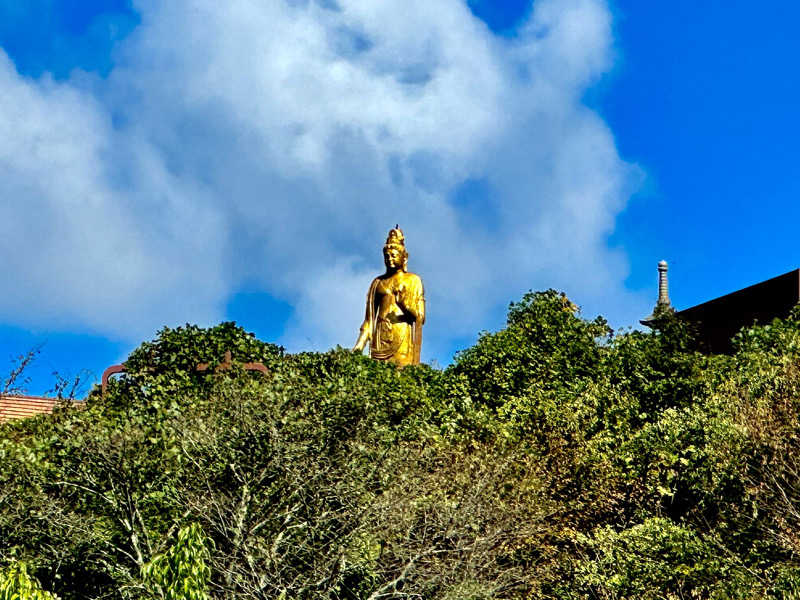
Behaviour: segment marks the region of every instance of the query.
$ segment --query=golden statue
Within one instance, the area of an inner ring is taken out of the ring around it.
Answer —
[[[407,272],[408,254],[405,247],[403,232],[397,226],[389,232],[383,251],[386,273],[374,279],[367,294],[365,319],[361,327],[359,337],[353,349],[360,353],[369,341],[369,355],[374,359],[388,361],[400,366],[419,364],[422,339],[422,327],[425,321],[425,305],[423,283],[418,275]]]

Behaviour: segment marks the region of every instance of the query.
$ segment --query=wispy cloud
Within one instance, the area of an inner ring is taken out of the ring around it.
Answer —
[[[514,39],[496,37],[459,1],[337,2],[174,2],[137,2],[142,24],[117,48],[116,67],[105,80],[78,73],[65,82],[21,79],[5,57],[0,64],[0,193],[5,199],[0,214],[11,233],[0,240],[5,277],[17,292],[0,298],[0,318],[12,323],[73,327],[137,339],[163,324],[222,319],[226,299],[245,281],[291,303],[296,309],[283,340],[292,350],[353,343],[369,281],[382,267],[380,249],[388,228],[399,222],[406,231],[412,269],[425,278],[431,318],[425,346],[432,356],[485,324],[489,315],[528,288],[561,287],[589,308],[623,315],[641,302],[625,291],[626,260],[605,242],[640,175],[618,157],[612,135],[600,117],[581,103],[582,93],[611,66],[613,44],[609,9],[599,0],[538,0],[528,22]],[[464,201],[463,190],[478,181],[479,201]]]

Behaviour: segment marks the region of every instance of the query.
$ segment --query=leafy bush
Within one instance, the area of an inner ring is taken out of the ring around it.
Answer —
[[[50,593],[42,590],[37,580],[28,574],[26,565],[23,563],[16,563],[0,571],[0,600],[57,600],[57,597]]]
[[[612,333],[602,318],[587,321],[564,295],[551,291],[531,293],[511,306],[505,329],[484,335],[442,372],[423,365],[400,369],[343,350],[289,355],[228,322],[213,328],[166,328],[130,355],[126,372],[103,396],[95,390],[83,411],[61,406],[53,415],[0,425],[0,564],[35,564],[34,576],[65,600],[92,597],[127,599],[177,596],[169,590],[194,590],[195,597],[312,599],[454,598],[786,598],[800,595],[800,315],[742,331],[733,357],[700,355],[686,325],[665,317],[657,331]],[[243,362],[263,362],[269,374],[242,371]],[[233,368],[214,370],[230,350]]]
[[[679,600],[685,598],[716,598],[720,599],[751,598],[751,592],[757,585],[750,573],[728,555],[719,540],[704,538],[691,529],[668,519],[653,517],[622,531],[618,532],[607,526],[597,530],[591,535],[577,537],[587,555],[577,568],[578,587],[598,598],[639,598],[643,600]]]
[[[180,529],[175,543],[165,553],[153,557],[142,569],[143,581],[148,591],[156,598],[167,600],[209,600],[206,590],[210,576],[210,569],[207,564],[209,553],[206,547],[206,540],[201,528],[196,523]]]

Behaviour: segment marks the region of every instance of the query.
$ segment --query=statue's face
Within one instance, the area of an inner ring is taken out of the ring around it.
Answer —
[[[402,266],[403,262],[403,257],[401,252],[398,248],[390,247],[384,249],[384,261],[387,269],[397,270]]]

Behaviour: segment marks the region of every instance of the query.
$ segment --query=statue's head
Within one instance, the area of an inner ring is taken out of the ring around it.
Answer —
[[[390,231],[387,237],[386,243],[383,248],[384,262],[388,270],[398,270],[407,271],[408,254],[404,242],[404,236],[398,225]]]

